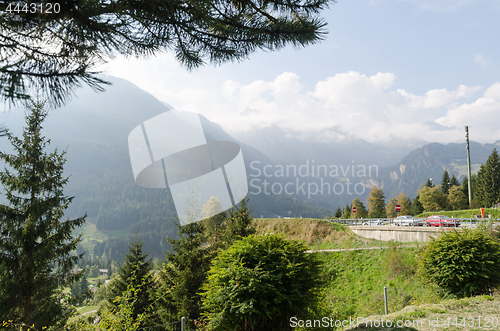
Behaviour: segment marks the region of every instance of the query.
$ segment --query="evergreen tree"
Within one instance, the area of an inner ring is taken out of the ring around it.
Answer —
[[[74,198],[63,195],[63,188],[68,181],[63,175],[63,166],[65,162],[65,152],[59,153],[57,148],[50,154],[44,151],[49,143],[41,134],[42,124],[47,115],[43,102],[37,100],[32,102],[31,110],[27,115],[25,128],[21,139],[8,134],[8,138],[17,154],[13,155],[0,152],[0,157],[10,168],[0,173],[0,180],[5,190],[5,196],[10,205],[0,205],[0,264],[6,268],[0,276],[0,320],[12,320],[16,323],[24,323],[40,330],[44,327],[59,328],[64,325],[71,312],[63,303],[63,299],[70,299],[61,290],[71,286],[81,278],[82,274],[72,272],[81,255],[70,254],[76,249],[81,237],[73,237],[72,231],[84,223],[85,217],[62,221],[63,213]]]
[[[485,196],[487,179],[486,178],[486,172],[485,165],[481,164],[478,172],[477,175],[475,186],[473,202],[474,207],[485,207]]]
[[[75,300],[77,304],[81,304],[84,300],[92,296],[89,290],[89,286],[87,278],[84,274],[83,277],[77,282],[72,285],[71,290],[71,295],[77,299]]]
[[[342,216],[342,211],[339,205],[336,211],[334,216],[337,218],[341,218]]]
[[[423,213],[424,209],[420,201],[419,200],[419,195],[417,195],[413,200],[411,206],[411,215],[416,216],[422,213]]]
[[[367,218],[368,216],[368,212],[366,209],[366,208],[359,198],[354,198],[351,204],[352,207],[356,207],[356,214],[353,213],[351,208],[351,213],[350,218],[354,219],[355,218]]]
[[[166,262],[163,263],[159,276],[160,282],[159,292],[161,309],[160,315],[164,322],[169,322],[186,317],[190,319],[198,319],[202,313],[200,291],[202,284],[206,281],[207,273],[210,267],[210,262],[213,255],[213,250],[209,247],[205,247],[206,240],[203,227],[202,222],[194,222],[183,226],[177,225],[179,239],[166,239],[172,246],[171,251],[166,251]]]
[[[445,168],[445,170],[442,177],[441,184],[441,189],[444,194],[448,194],[449,189],[450,185],[450,179],[448,171]]]
[[[154,293],[156,287],[152,277],[152,265],[147,253],[142,250],[143,244],[137,233],[135,241],[130,243],[129,247],[129,251],[123,264],[120,268],[118,273],[110,282],[107,289],[108,301],[111,307],[116,307],[123,302],[114,299],[121,297],[127,290],[127,286],[131,286],[137,291],[134,295],[133,301],[130,301],[132,312],[132,317],[135,321],[138,315],[146,312],[151,309],[155,301]]]
[[[434,187],[434,186],[431,179],[429,177],[426,182],[425,187],[429,187],[430,188]]]
[[[234,206],[236,207],[230,209],[228,218],[225,222],[226,224],[227,240],[227,244],[226,248],[230,246],[234,241],[239,240],[255,233],[255,227],[252,226],[253,217],[252,216],[250,207],[247,207],[248,199],[242,199],[238,206]]]
[[[452,176],[450,180],[450,187],[456,186],[460,186],[460,184],[458,180],[455,176],[456,175],[452,175]]]
[[[349,219],[349,217],[350,219],[351,209],[347,203],[343,210],[341,217],[343,219]]]
[[[264,2],[253,0],[243,2],[206,0],[174,1],[170,0],[142,1],[115,0],[109,1],[79,0],[58,2],[58,12],[50,14],[37,10],[32,12],[8,12],[8,5],[15,6],[15,2],[7,1],[0,2],[0,10],[3,14],[0,32],[0,43],[2,47],[0,54],[0,96],[13,101],[26,98],[31,86],[38,86],[57,103],[63,102],[82,81],[97,89],[106,82],[96,77],[93,67],[118,54],[133,56],[149,56],[162,51],[173,51],[178,62],[189,68],[199,67],[206,62],[218,64],[230,61],[245,59],[256,50],[279,50],[287,45],[306,46],[321,41],[325,33],[325,23],[317,14],[328,6],[329,0],[310,0],[286,1],[272,0]]]
[[[371,218],[386,218],[385,201],[385,197],[383,191],[379,189],[374,185],[372,188],[367,200],[368,201],[369,215],[367,215]]]
[[[491,207],[497,204],[500,200],[500,160],[496,149],[495,148],[487,160],[486,164],[479,169],[475,195],[475,201],[482,207]]]

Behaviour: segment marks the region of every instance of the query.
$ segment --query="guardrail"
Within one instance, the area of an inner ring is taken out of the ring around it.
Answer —
[[[342,224],[350,226],[369,225],[369,226],[386,225],[392,226],[393,225],[399,225],[400,221],[395,221],[395,218],[362,218],[358,219],[325,219],[330,222]],[[496,223],[500,222],[500,219],[493,219],[471,218],[451,218],[454,220],[459,220],[462,227],[467,226],[473,227],[479,223],[484,221],[488,221]],[[414,218],[423,222],[424,222],[426,218]]]

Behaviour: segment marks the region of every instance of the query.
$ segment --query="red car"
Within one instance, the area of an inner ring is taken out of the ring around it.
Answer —
[[[448,216],[438,215],[434,215],[428,217],[424,220],[425,226],[431,226],[452,227],[457,227],[460,225],[460,221],[449,217]]]

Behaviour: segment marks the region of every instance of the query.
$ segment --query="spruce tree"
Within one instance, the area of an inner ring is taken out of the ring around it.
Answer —
[[[483,206],[488,207],[492,207],[497,204],[500,200],[500,161],[498,153],[495,147],[492,153],[487,160],[485,167],[485,171],[484,178],[485,182],[484,189],[484,201]]]
[[[81,0],[77,1],[54,1],[54,13],[48,13],[37,10],[19,13],[15,11],[15,1],[0,1],[2,16],[0,28],[0,96],[13,101],[26,99],[31,86],[37,85],[57,103],[64,103],[72,90],[83,82],[96,89],[101,89],[106,82],[99,78],[93,68],[118,54],[137,57],[150,56],[163,51],[172,51],[178,62],[189,68],[199,67],[207,62],[215,64],[246,59],[250,54],[258,50],[278,50],[288,45],[305,46],[320,42],[326,33],[324,20],[318,17],[319,12],[328,6],[329,0],[297,0],[291,1],[271,0],[263,2],[254,0],[238,1],[191,0],[187,1],[158,0],[152,1],[138,1],[120,0],[106,1]]]
[[[335,217],[337,218],[341,218],[342,214],[342,211],[339,205],[335,213]]]
[[[63,293],[63,289],[70,287],[81,278],[82,274],[73,272],[74,267],[81,256],[72,254],[76,249],[81,236],[73,237],[72,231],[83,224],[86,216],[71,220],[62,220],[64,211],[74,198],[63,195],[63,188],[69,180],[63,176],[63,166],[65,162],[65,152],[60,152],[56,149],[49,154],[45,150],[50,141],[41,134],[42,124],[47,115],[43,102],[36,100],[32,104],[26,118],[26,125],[21,139],[8,134],[8,138],[14,148],[16,154],[12,155],[0,152],[0,159],[4,161],[9,168],[0,173],[0,180],[5,190],[5,196],[10,205],[0,205],[0,263],[5,269],[0,276],[0,320],[11,320],[15,323],[24,323],[40,330],[44,327],[57,329],[64,325],[71,312],[65,304],[70,298]]]
[[[350,218],[351,210],[348,204],[347,203],[343,210],[341,217],[343,219],[348,219]]]
[[[487,189],[486,187],[487,183],[486,172],[486,168],[484,164],[481,164],[477,174],[477,176],[475,185],[473,203],[474,207],[485,207],[485,193]]]
[[[151,261],[148,257],[148,253],[142,251],[143,244],[137,235],[135,241],[130,243],[129,247],[129,251],[126,255],[125,261],[121,267],[118,273],[109,284],[107,289],[108,301],[110,305],[116,307],[123,302],[114,299],[122,296],[130,285],[136,292],[133,298],[129,298],[132,310],[132,317],[135,321],[138,315],[146,312],[153,307],[155,300],[154,294],[155,292],[155,284],[152,277],[152,266]]]
[[[419,200],[419,195],[417,195],[413,200],[411,206],[411,215],[416,216],[422,213],[423,213],[424,209],[420,201]]]
[[[161,310],[159,313],[164,322],[169,322],[186,317],[190,319],[195,319],[199,318],[202,312],[200,291],[202,284],[206,281],[207,273],[210,267],[210,263],[212,255],[212,250],[205,245],[206,241],[202,222],[195,222],[182,226],[177,223],[179,239],[166,239],[172,246],[171,251],[166,251],[166,262],[163,263],[159,276],[160,282],[159,291]]]
[[[429,177],[426,182],[425,187],[429,187],[430,188],[434,187],[434,186],[431,179]]]
[[[444,194],[448,194],[449,189],[450,185],[450,179],[448,171],[445,168],[445,170],[442,177],[441,184],[441,189]]]
[[[247,207],[248,199],[243,199],[238,206],[236,206],[230,209],[228,219],[224,222],[226,223],[227,241],[227,247],[231,246],[234,241],[239,240],[255,233],[255,229],[251,224],[253,219],[250,207]]]
[[[450,187],[456,186],[460,186],[460,184],[458,180],[455,176],[456,175],[452,175],[452,176],[450,180]]]

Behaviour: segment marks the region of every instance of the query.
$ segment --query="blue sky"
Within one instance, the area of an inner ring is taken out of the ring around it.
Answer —
[[[482,142],[493,142],[500,139],[500,51],[498,31],[500,31],[500,0],[339,0],[321,14],[328,23],[328,34],[324,42],[301,49],[289,47],[276,52],[257,52],[241,63],[229,63],[216,67],[209,65],[190,73],[179,66],[170,54],[166,53],[144,60],[118,58],[101,68],[105,74],[126,78],[158,98],[180,109],[193,110],[218,123],[231,134],[276,125],[295,136],[314,137],[319,140],[335,142],[353,138],[361,138],[371,142],[389,143],[403,139],[420,139],[445,143],[463,141],[465,124],[470,126],[471,139]]]

